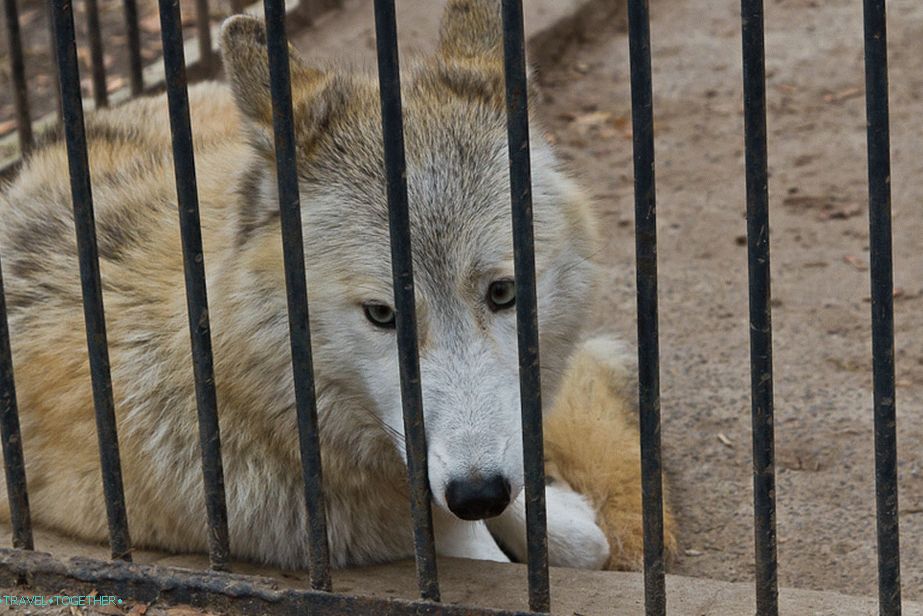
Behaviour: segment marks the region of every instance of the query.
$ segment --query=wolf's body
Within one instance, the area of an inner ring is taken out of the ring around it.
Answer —
[[[488,311],[480,303],[491,280],[512,276],[505,128],[492,2],[451,2],[439,55],[405,75],[405,123],[424,392],[438,551],[445,555],[505,559],[487,527],[516,558],[524,558],[514,311]],[[412,556],[394,332],[376,328],[363,317],[363,302],[390,303],[391,289],[377,85],[371,77],[310,70],[295,58],[293,84],[323,467],[332,559],[340,567]],[[223,29],[224,54],[233,90],[217,83],[194,86],[190,95],[232,551],[236,557],[298,568],[307,565],[306,518],[296,431],[285,291],[261,27],[254,20],[236,19]],[[131,534],[135,545],[177,551],[204,551],[207,541],[182,265],[165,99],[159,96],[87,116],[87,132],[121,455]],[[593,219],[584,198],[558,168],[546,143],[534,140],[536,250],[544,384],[552,405],[547,427],[549,532],[554,565],[636,567],[640,561],[640,489],[636,431],[631,421],[630,362],[598,341],[578,348],[580,324],[592,296]],[[65,148],[53,142],[33,154],[0,202],[0,240],[32,513],[36,523],[90,541],[107,538]],[[445,493],[452,480],[486,473],[503,474],[514,502],[493,521],[463,521],[449,513]]]

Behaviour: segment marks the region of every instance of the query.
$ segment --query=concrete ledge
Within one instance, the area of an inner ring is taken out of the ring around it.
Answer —
[[[416,598],[415,565],[407,561],[385,565],[334,572],[334,590],[340,597],[310,592],[307,573],[286,572],[245,564],[234,564],[232,576],[207,572],[207,558],[197,555],[176,556],[139,551],[134,554],[135,564],[104,565],[105,547],[83,545],[43,533],[36,537],[41,548],[53,546],[57,557],[41,554],[30,557],[19,551],[0,550],[0,583],[8,587],[25,578],[34,592],[60,593],[64,588],[75,594],[97,591],[164,607],[180,602],[231,613],[261,613],[270,607],[281,614],[306,612],[313,613],[361,613],[407,609]],[[513,613],[527,610],[526,566],[444,558],[438,563],[444,604],[460,608],[479,607]],[[639,573],[599,572],[552,568],[552,614],[576,616],[606,615],[635,616],[643,611],[643,579]],[[667,582],[669,613],[674,616],[738,616],[755,612],[753,584],[722,582],[668,575]],[[782,589],[780,611],[783,616],[875,616],[878,612],[876,600],[808,590]],[[923,616],[923,604],[904,602],[904,616]]]

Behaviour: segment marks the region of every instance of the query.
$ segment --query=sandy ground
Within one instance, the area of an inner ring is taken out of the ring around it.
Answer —
[[[766,3],[772,265],[773,273],[780,583],[786,586],[834,590],[850,594],[874,594],[876,581],[870,358],[868,239],[861,3],[844,0],[772,0]],[[653,0],[651,9],[657,152],[662,374],[663,449],[682,528],[683,554],[673,572],[729,580],[752,580],[752,545],[745,207],[739,3],[732,0]],[[921,131],[923,79],[917,62],[923,51],[923,5],[911,0],[889,1],[898,395],[904,595],[909,599],[923,597],[923,352],[923,282],[921,278]],[[610,280],[596,324],[616,329],[633,341],[635,315],[628,47],[625,33],[611,28],[597,33],[543,72],[544,98],[538,107],[564,158],[597,200],[608,240],[603,256]]]

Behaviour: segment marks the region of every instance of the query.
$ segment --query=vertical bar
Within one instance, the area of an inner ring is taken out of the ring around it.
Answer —
[[[13,85],[13,92],[20,149],[22,155],[26,155],[33,146],[33,137],[27,91],[27,87],[22,46],[17,0],[4,0],[5,15],[7,28],[7,40],[10,57],[10,68]]]
[[[864,0],[865,67],[868,147],[871,301],[874,394],[875,454],[880,612],[881,616],[900,616],[901,600],[895,381],[891,215],[887,49],[885,0]]]
[[[73,203],[91,375],[102,471],[104,495],[106,503],[112,558],[131,561],[131,550],[121,471],[100,274],[79,75],[75,43],[72,0],[52,0],[52,5],[59,79],[64,113],[63,120]]]
[[[108,97],[102,40],[97,0],[85,0],[87,15],[87,27],[91,54],[93,95],[96,108],[106,107],[108,103]]]
[[[548,564],[542,414],[539,342],[532,209],[532,193],[529,136],[528,97],[522,4],[521,0],[502,0],[502,11],[511,201],[513,226],[514,266],[517,291],[517,325],[526,504],[528,573],[530,610],[537,612],[550,612],[550,594]]]
[[[53,4],[55,0],[46,0],[45,4],[48,29],[48,46],[50,55],[52,59],[51,64],[53,75],[53,89],[55,94],[57,115],[56,124],[59,125],[63,122],[63,104],[60,86],[60,71],[57,62],[53,59],[57,59],[57,45],[54,24],[54,9]]]
[[[0,437],[2,445],[11,522],[13,533],[13,544],[15,548],[32,550],[34,547],[22,444],[16,397],[10,341],[5,300],[3,286],[2,267],[0,267]]]
[[[324,500],[312,353],[309,326],[309,318],[300,199],[295,143],[288,46],[286,33],[284,0],[264,0],[268,52],[277,173],[292,356],[299,437],[309,529],[310,578],[313,589],[331,591],[331,584],[326,520]]]
[[[200,59],[203,66],[207,67],[212,66],[214,60],[212,46],[209,16],[209,9],[208,0],[195,0],[196,12],[196,30],[199,48]]]
[[[126,28],[129,59],[129,68],[131,92],[133,96],[137,96],[141,94],[143,90],[143,70],[140,44],[139,21],[136,0],[123,0],[123,5]]]
[[[628,5],[635,195],[639,381],[639,395],[644,553],[645,612],[647,616],[664,616],[666,613],[660,411],[656,214],[654,140],[649,13],[648,0],[629,0]]]
[[[397,337],[400,368],[401,391],[409,478],[411,487],[411,510],[414,527],[415,552],[419,587],[422,598],[434,601],[440,600],[432,519],[431,502],[417,340],[417,331],[404,146],[396,20],[394,0],[375,0],[375,21],[387,191]]]
[[[763,5],[763,0],[741,0],[745,131],[750,343],[753,468],[756,601],[758,616],[778,616],[778,600],[774,449],[771,309],[769,223]]]
[[[211,567],[216,570],[227,570],[229,558],[228,522],[220,439],[204,261],[195,170],[194,152],[189,109],[180,6],[175,0],[160,0],[159,5],[165,72],[182,243],[186,292],[193,361],[208,529],[208,541]]]

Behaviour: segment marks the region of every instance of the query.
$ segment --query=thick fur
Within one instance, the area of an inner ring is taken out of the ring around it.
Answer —
[[[498,3],[482,0],[449,2],[440,50],[404,74],[405,134],[429,462],[438,550],[444,555],[505,559],[487,528],[514,553],[524,531],[514,311],[491,312],[483,302],[490,281],[513,276]],[[363,302],[392,300],[378,87],[372,76],[309,67],[292,52],[292,85],[330,550],[335,566],[386,561],[413,555],[394,331],[377,329],[363,317]],[[306,521],[296,429],[263,24],[237,16],[222,28],[222,47],[230,86],[203,83],[190,90],[232,552],[236,557],[295,568],[307,566]],[[87,134],[126,501],[134,544],[173,551],[205,551],[207,544],[193,382],[166,103],[162,95],[87,116]],[[544,387],[556,406],[549,414],[546,439],[552,484],[548,488],[549,530],[553,564],[634,567],[640,562],[639,469],[635,431],[628,417],[635,392],[624,381],[627,368],[589,348],[574,352],[593,285],[594,221],[586,200],[560,169],[547,143],[533,139],[536,255]],[[105,541],[106,531],[65,147],[53,140],[33,154],[0,199],[0,238],[30,496],[35,523],[87,540]],[[444,492],[452,478],[502,472],[513,488],[514,503],[491,523],[460,521],[447,511]]]

